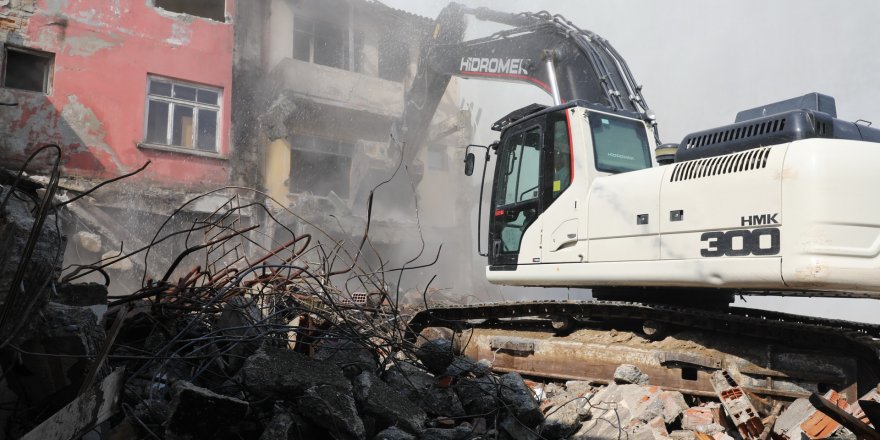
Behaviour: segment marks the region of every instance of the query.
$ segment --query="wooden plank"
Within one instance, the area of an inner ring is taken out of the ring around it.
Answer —
[[[79,396],[63,408],[54,414],[23,437],[22,440],[70,440],[77,439],[114,415],[118,409],[120,393],[122,389],[124,368],[119,368],[106,377],[98,387]]]
[[[880,429],[880,402],[873,400],[859,400],[859,406],[865,414],[875,429]]]
[[[857,437],[872,440],[880,440],[880,433],[828,400],[817,394],[813,393],[809,399],[810,403],[818,410],[825,414],[832,419],[851,430]]]

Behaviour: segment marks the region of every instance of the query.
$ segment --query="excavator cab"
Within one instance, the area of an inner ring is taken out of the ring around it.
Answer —
[[[586,234],[581,225],[589,185],[594,178],[647,168],[653,165],[648,131],[645,122],[629,115],[618,115],[611,111],[579,101],[553,107],[530,106],[511,113],[492,127],[502,132],[496,152],[497,159],[493,184],[489,225],[489,256],[490,270],[514,270],[521,264],[538,264],[548,261],[584,261],[585,250],[579,256],[571,250]],[[576,208],[580,200],[581,210]]]

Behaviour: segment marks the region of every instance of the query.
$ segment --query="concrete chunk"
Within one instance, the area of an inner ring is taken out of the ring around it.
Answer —
[[[579,396],[585,396],[593,393],[595,387],[588,381],[567,381],[565,384],[565,392]]]
[[[363,372],[354,381],[354,396],[363,413],[374,417],[385,426],[395,425],[409,432],[417,434],[423,431],[426,415],[419,406],[408,400],[405,396],[370,373]]]
[[[538,404],[531,391],[523,381],[522,377],[517,373],[508,373],[501,377],[499,397],[510,406],[516,418],[524,424],[530,427],[538,426],[543,420],[543,415],[540,410]]]
[[[69,440],[77,438],[91,429],[107,420],[115,414],[118,408],[121,392],[124,382],[124,373],[123,369],[118,369],[105,378],[99,386],[82,394],[67,405],[44,421],[20,439],[25,440]]]
[[[465,411],[461,402],[453,387],[446,388],[430,387],[419,401],[419,405],[427,413],[436,416],[461,417],[465,415]]]
[[[590,399],[590,418],[584,422],[579,430],[569,438],[574,439],[591,439],[616,440],[622,437],[635,438],[637,433],[642,438],[665,437],[664,403],[661,397],[662,390],[658,387],[629,384],[622,385],[612,384],[599,390]],[[660,424],[664,424],[664,430],[659,430]]]
[[[351,390],[351,384],[336,365],[318,361],[291,350],[269,347],[263,347],[246,360],[240,372],[241,379],[245,387],[250,391],[260,396],[281,398],[293,401],[308,388],[317,385],[328,385],[347,392]]]
[[[426,429],[424,433],[420,436],[420,440],[465,440],[473,437],[473,429],[469,427],[460,426],[452,429],[432,428]]]
[[[329,432],[335,440],[366,440],[366,433],[363,423],[358,414],[354,398],[349,394],[336,387],[328,385],[320,385],[306,389],[304,395],[297,400],[298,412]]]
[[[455,355],[451,341],[447,339],[438,339],[425,342],[416,352],[416,356],[422,363],[428,371],[436,375],[443,374],[450,365],[455,360]]]
[[[507,434],[515,440],[537,440],[540,438],[537,432],[530,427],[525,425],[522,421],[511,415],[509,415],[501,421],[500,426]]]
[[[430,416],[437,416],[460,417],[465,415],[465,411],[458,396],[453,387],[441,388],[436,386],[434,377],[420,369],[405,363],[400,363],[385,372],[384,381],[407,397],[410,401],[415,402]]]
[[[171,404],[171,413],[167,423],[165,434],[165,439],[178,439],[183,440],[222,437],[220,434],[229,430],[230,422],[242,419],[247,413],[249,406],[247,402],[231,397],[218,394],[190,383],[181,381],[174,384],[174,397]]]
[[[85,231],[79,231],[73,235],[73,240],[81,247],[89,252],[97,253],[101,251],[102,247],[102,241],[100,235]]]
[[[456,356],[451,364],[446,369],[442,375],[456,377],[472,372],[478,368],[478,363],[474,360],[466,356]]]
[[[662,416],[658,416],[635,429],[633,436],[631,438],[635,439],[652,440],[669,440],[669,435],[664,420]]]
[[[286,413],[280,412],[282,413],[276,413],[267,425],[260,437],[260,440],[297,440],[298,438],[295,433],[294,421],[291,415]]]
[[[618,366],[614,373],[613,378],[616,383],[621,384],[631,384],[646,385],[649,383],[649,379],[647,375],[641,372],[639,368],[630,364],[623,364]]]
[[[587,399],[583,397],[572,397],[566,394],[558,395],[545,410],[545,419],[539,430],[541,437],[552,439],[566,438],[577,431],[587,414],[585,407],[587,403]]]
[[[498,391],[499,385],[493,376],[485,376],[478,378],[463,378],[454,385],[454,389],[460,400],[467,414],[478,415],[485,415],[496,412],[500,406],[500,402],[498,398]]]
[[[48,410],[55,411],[75,396],[82,384],[84,374],[90,367],[90,357],[97,354],[106,337],[103,326],[98,325],[96,316],[90,308],[70,306],[56,303],[48,303],[40,310],[37,318],[29,321],[26,325],[35,327],[30,331],[22,333],[16,345],[29,348],[35,354],[23,354],[18,358],[20,367],[6,371],[12,389],[21,398],[31,402],[46,404]],[[43,356],[39,353],[58,354],[67,354],[71,357]]]
[[[692,431],[686,430],[676,430],[669,433],[670,438],[674,440],[697,440],[698,438],[696,433]]]
[[[374,438],[374,440],[415,440],[416,438],[412,435],[396,427],[390,427],[378,433]]]
[[[796,400],[785,410],[780,414],[775,423],[773,429],[773,433],[781,438],[796,439],[800,439],[803,433],[800,427],[801,423],[817,411],[807,399],[802,398]]]
[[[318,348],[314,356],[316,360],[332,362],[336,364],[344,373],[346,377],[352,379],[364,372],[376,373],[378,366],[378,359],[376,353],[350,340],[334,340],[322,343]]]
[[[308,440],[320,437],[324,433],[319,431],[313,423],[298,414],[290,413],[285,409],[280,409],[276,408],[275,414],[265,428],[259,440]]]
[[[670,424],[677,420],[689,407],[684,398],[683,394],[677,391],[662,391],[659,397],[663,404],[663,416],[666,424]]]

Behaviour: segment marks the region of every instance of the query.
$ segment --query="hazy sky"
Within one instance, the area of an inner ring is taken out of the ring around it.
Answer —
[[[739,110],[816,91],[836,97],[838,117],[849,120],[863,119],[880,124],[880,87],[877,79],[880,72],[880,56],[876,53],[880,38],[880,0],[821,1],[811,0],[663,0],[590,1],[580,0],[508,0],[504,1],[470,0],[462,3],[512,12],[548,10],[563,15],[581,27],[595,32],[607,39],[626,59],[643,91],[646,100],[657,115],[663,142],[678,142],[688,133],[733,122],[735,115]],[[497,133],[488,130],[487,125],[512,110],[535,101],[550,103],[549,97],[529,86],[471,80],[462,82],[462,97],[483,110],[476,141],[489,143]],[[870,322],[880,322],[880,300],[838,300],[750,298],[747,305]],[[433,18],[449,2],[434,0],[382,0],[387,5]],[[501,28],[495,25],[471,20],[468,37],[484,36]]]

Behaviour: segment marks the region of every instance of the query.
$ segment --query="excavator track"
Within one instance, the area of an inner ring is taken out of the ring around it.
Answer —
[[[492,338],[526,336],[526,341],[538,336],[522,329],[543,327],[544,336],[537,337],[541,343],[551,344],[566,341],[565,334],[580,328],[598,325],[605,328],[630,327],[641,328],[642,323],[650,323],[653,328],[662,327],[708,335],[718,335],[729,340],[741,341],[749,347],[764,344],[770,349],[782,347],[797,353],[817,353],[816,366],[823,363],[817,359],[847,358],[858,365],[858,371],[844,381],[853,396],[857,396],[860,387],[855,382],[870,383],[872,387],[880,375],[880,325],[803,316],[785,313],[735,307],[707,309],[633,302],[596,300],[598,301],[538,301],[438,307],[419,312],[410,321],[411,339],[426,327],[447,327],[455,330],[476,332],[480,329],[495,329]],[[586,378],[581,374],[562,373],[552,368],[551,360],[525,362],[526,358],[509,357],[510,366],[533,365],[533,370],[507,368],[511,371],[521,371],[533,375],[560,378]],[[794,377],[786,365],[771,365],[780,377]],[[578,362],[566,359],[572,352],[556,360],[561,363],[570,363],[575,370],[579,369]],[[579,362],[585,364],[594,359],[598,350],[594,347],[590,350],[592,358]],[[542,374],[541,365],[548,366],[554,373]],[[501,346],[493,342],[496,355]],[[787,397],[800,397],[799,393],[789,393]],[[680,388],[677,380],[670,388]],[[800,366],[801,370],[810,370],[808,366]],[[683,359],[681,354],[669,356]],[[775,364],[768,360],[765,364]]]

